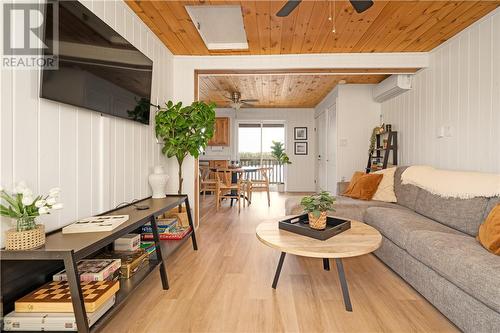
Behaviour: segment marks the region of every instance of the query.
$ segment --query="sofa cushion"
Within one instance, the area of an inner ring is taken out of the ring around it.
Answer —
[[[483,221],[483,215],[488,203],[488,199],[484,197],[478,197],[469,199],[451,198],[445,198],[431,193],[421,188],[416,201],[415,211],[423,215],[453,228],[461,231],[473,236],[477,235],[479,226]]]
[[[500,313],[500,260],[497,256],[486,251],[474,238],[464,234],[420,230],[411,233],[406,246],[408,253],[418,260],[431,268],[464,291],[482,302],[494,310]]]
[[[406,244],[411,233],[418,230],[425,230],[452,233],[461,233],[451,228],[445,226],[432,220],[407,209],[396,209],[380,207],[369,207],[366,211],[364,218],[364,222],[374,227],[386,237],[397,245],[404,249],[406,248]]]
[[[360,221],[364,221],[364,216],[367,208],[372,207],[386,207],[396,209],[407,209],[396,204],[377,201],[369,201],[354,199],[342,196],[337,196],[335,207],[336,211],[329,213],[331,215]],[[303,209],[300,205],[301,196],[286,198],[285,205],[285,215],[296,215],[302,213]]]
[[[404,186],[401,182],[401,174],[405,171],[407,167],[397,167],[395,174],[394,181],[394,189],[396,196],[398,204],[402,205],[414,211],[417,197],[420,188],[410,184]]]
[[[394,190],[394,178],[395,172],[397,168],[393,166],[393,168],[384,169],[373,173],[378,174],[382,174],[383,176],[382,180],[379,185],[372,199],[373,200],[388,202],[393,202],[391,203],[398,202]]]

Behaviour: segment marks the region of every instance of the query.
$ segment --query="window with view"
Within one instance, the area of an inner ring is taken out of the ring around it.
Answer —
[[[240,123],[238,127],[238,153],[240,162],[242,166],[271,167],[272,169],[270,182],[275,183],[281,183],[284,181],[283,176],[283,166],[279,166],[274,158],[271,154],[272,141],[276,141],[285,143],[285,128],[283,123]],[[251,177],[258,177],[257,172]]]

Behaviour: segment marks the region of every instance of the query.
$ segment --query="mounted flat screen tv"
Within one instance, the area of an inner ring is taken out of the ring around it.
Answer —
[[[58,24],[54,25],[59,27],[59,64],[58,69],[46,69],[42,70],[41,89],[41,97],[96,111],[107,114],[149,124],[150,103],[153,62],[78,1],[57,1],[54,5],[58,7]],[[45,45],[53,45],[53,10],[46,10],[44,24],[45,33],[44,38]]]

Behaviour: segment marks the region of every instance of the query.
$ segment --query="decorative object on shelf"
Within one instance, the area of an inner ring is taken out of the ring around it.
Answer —
[[[392,130],[392,125],[390,124],[386,124],[385,127],[385,131],[387,132],[391,132]]]
[[[285,152],[284,145],[282,142],[272,141],[271,151],[271,155],[275,158],[277,162],[280,167],[287,164],[291,164],[291,163],[288,156]],[[282,182],[278,184],[278,192],[284,192],[284,183]]]
[[[370,141],[369,153],[372,154],[375,149],[377,148],[376,145],[376,139],[377,135],[384,133],[384,124],[381,125],[376,127],[372,130]]]
[[[28,188],[25,182],[20,181],[10,195],[5,189],[0,189],[0,197],[4,203],[0,203],[0,215],[6,217],[16,220],[16,228],[6,231],[6,250],[26,250],[41,247],[45,242],[45,235],[44,226],[36,224],[36,218],[41,215],[49,214],[54,210],[62,209],[63,204],[57,202],[60,191],[59,187],[51,189],[47,195],[39,195],[34,198],[32,190]]]
[[[306,142],[295,142],[294,145],[294,154],[297,155],[308,155],[308,143]]]
[[[152,191],[152,198],[157,199],[165,197],[166,193],[166,185],[168,181],[169,177],[165,172],[163,166],[155,166],[153,173],[149,175],[149,183],[151,187]]]
[[[294,127],[294,140],[307,140],[308,138],[307,131],[307,127]]]
[[[197,159],[200,154],[207,146],[208,142],[214,135],[215,117],[215,103],[207,104],[203,102],[194,102],[188,106],[183,106],[181,102],[175,104],[171,101],[168,101],[163,108],[159,109],[155,117],[155,131],[157,139],[161,140],[163,145],[162,153],[169,158],[176,157],[179,166],[178,177],[178,194],[182,194],[182,186],[183,182],[182,169],[182,165],[184,160],[188,154]]]
[[[329,192],[325,191],[320,191],[322,192],[309,196],[303,197],[300,204],[304,207],[304,211],[308,213],[309,221],[309,225],[312,229],[321,230],[326,229],[327,217],[327,211],[335,211],[334,207],[335,199]]]
[[[375,127],[372,132],[372,137],[371,135],[368,160],[366,168],[367,173],[388,168],[389,167],[398,165],[398,154],[397,131],[385,131],[382,124],[380,127]],[[389,164],[389,157],[392,153],[392,165]],[[392,126],[390,126],[391,130]]]
[[[94,232],[102,232],[111,231],[128,220],[130,215],[104,215],[102,216],[97,216],[81,219],[61,229],[63,234],[79,233]]]

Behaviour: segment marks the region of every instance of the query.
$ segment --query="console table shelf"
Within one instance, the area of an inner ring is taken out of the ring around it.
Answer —
[[[169,195],[164,198],[158,199],[147,198],[126,206],[106,212],[100,215],[129,215],[129,220],[122,224],[112,231],[108,232],[83,233],[75,234],[63,234],[61,229],[47,234],[45,246],[39,249],[23,251],[7,251],[3,250],[0,252],[2,265],[7,261],[21,261],[25,260],[36,261],[40,260],[57,261],[63,261],[67,273],[74,311],[79,332],[97,331],[104,326],[109,318],[121,308],[128,297],[146,278],[151,273],[159,268],[164,291],[169,288],[164,259],[176,252],[187,240],[191,239],[194,250],[197,250],[197,246],[193,222],[187,195]],[[156,251],[151,254],[148,266],[139,270],[129,279],[120,279],[120,289],[117,293],[114,306],[107,312],[89,329],[84,308],[80,282],[77,276],[77,262],[101,250],[117,239],[140,228],[147,222],[151,223]],[[157,217],[181,204],[185,204],[191,230],[182,240],[160,240],[156,221]],[[13,295],[5,297],[5,293],[1,303],[5,311],[14,303]],[[143,210],[139,210],[134,206],[139,203],[150,208]],[[6,289],[4,278],[2,280],[2,292]],[[36,289],[37,285],[33,285],[31,289]]]

